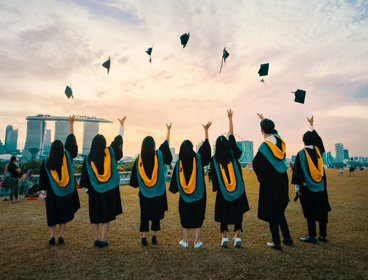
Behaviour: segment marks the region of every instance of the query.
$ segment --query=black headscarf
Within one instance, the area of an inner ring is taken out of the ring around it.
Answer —
[[[99,134],[97,134],[93,139],[92,141],[91,148],[89,155],[89,161],[93,161],[95,165],[97,168],[99,174],[103,174],[104,172],[104,161],[106,144],[106,140],[104,136]]]
[[[306,145],[314,145],[314,140],[313,133],[311,131],[307,131],[303,136],[303,141],[305,144]]]
[[[275,129],[275,125],[273,121],[269,119],[265,119],[261,121],[260,124],[261,127],[266,134],[277,134],[277,131]]]
[[[64,151],[64,147],[62,141],[58,140],[56,140],[52,143],[49,154],[46,164],[46,165],[49,170],[55,170],[59,173],[61,172],[61,168],[63,161]]]
[[[221,165],[226,165],[234,158],[229,141],[223,136],[219,136],[216,141],[215,158],[217,162],[223,164]]]

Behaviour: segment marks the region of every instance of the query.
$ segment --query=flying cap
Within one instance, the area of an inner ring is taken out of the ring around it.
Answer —
[[[153,47],[150,47],[152,48],[148,48],[145,52],[149,55],[149,62],[151,63],[152,60],[151,55]]]
[[[296,92],[292,92],[295,93],[295,97],[294,101],[298,103],[304,104],[305,99],[306,91],[299,89],[297,89]]]
[[[180,36],[180,40],[183,47],[184,49],[186,45],[187,44],[190,36],[190,33],[184,33],[184,34]]]
[[[73,94],[72,89],[71,87],[67,85],[65,89],[65,94],[69,100],[70,96],[71,97],[73,98]]]
[[[221,72],[221,68],[222,70],[223,63],[226,63],[226,59],[229,57],[229,53],[226,51],[226,47],[225,49],[224,47],[223,52],[221,66],[219,71],[219,75]]]
[[[269,63],[265,63],[267,64],[262,64],[261,63],[260,68],[258,72],[259,76],[267,76],[268,74],[269,67]]]
[[[109,59],[105,61],[102,65],[103,67],[107,69],[107,73],[109,74],[111,59],[110,61],[110,57],[109,55]]]

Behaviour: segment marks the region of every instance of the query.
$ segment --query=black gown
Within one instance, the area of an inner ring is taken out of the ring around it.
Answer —
[[[116,219],[116,216],[122,213],[122,209],[119,185],[114,188],[103,193],[96,192],[92,186],[90,182],[86,164],[86,157],[83,163],[80,186],[88,189],[89,201],[89,211],[90,223],[93,224],[106,223]],[[114,141],[109,145],[113,148],[115,156],[115,160],[118,161],[122,158],[123,154],[122,149],[122,142],[120,137],[116,137]]]
[[[262,153],[258,151],[253,161],[253,168],[257,176],[258,181],[260,182],[260,186],[258,206],[258,218],[267,222],[278,223],[283,216],[289,201],[288,186],[288,179],[287,172],[279,173],[272,165]],[[281,142],[277,137],[277,147],[281,149]]]
[[[316,192],[311,191],[305,186],[303,184],[305,181],[303,172],[302,172],[299,154],[298,154],[295,161],[294,166],[292,178],[292,184],[301,186],[299,191],[303,194],[300,197],[300,201],[302,208],[304,216],[307,219],[316,220],[322,222],[328,222],[328,213],[331,209],[328,199],[327,186],[327,180],[325,170],[323,179],[324,181],[324,191]],[[321,156],[325,151],[325,149],[322,140],[316,131],[312,131],[313,135],[313,145],[319,149]],[[314,164],[317,165],[317,154],[315,149],[306,148],[306,150],[310,156]]]
[[[194,228],[200,228],[202,225],[205,218],[206,200],[206,187],[204,183],[204,193],[202,199],[191,203],[188,203],[183,200],[181,196],[179,196],[179,209],[180,219],[182,227],[187,229]],[[208,139],[206,139],[201,146],[198,151],[201,157],[201,163],[203,167],[209,164],[211,157],[211,148]],[[187,183],[190,179],[193,168],[193,158],[187,162],[183,162],[184,176]],[[179,191],[178,188],[176,176],[176,168],[174,168],[173,175],[170,186],[169,190],[173,193],[177,193]]]
[[[49,178],[46,170],[45,161],[43,161],[41,167],[39,181],[39,185],[40,189],[47,191],[46,203],[46,207],[47,223],[49,227],[69,222],[69,221],[73,220],[75,212],[80,208],[80,203],[77,189],[75,188],[73,192],[63,197],[56,196],[50,184]],[[78,147],[77,149],[77,144],[75,141],[75,137],[69,137],[69,135],[64,147],[69,153],[72,160],[77,156]],[[61,178],[61,167],[60,170],[56,170]]]
[[[156,221],[160,220],[164,218],[164,212],[168,210],[166,191],[163,195],[151,198],[144,197],[139,191],[140,204],[141,212],[141,220],[147,220]],[[166,139],[165,142],[160,145],[159,149],[162,153],[163,157],[163,163],[169,165],[167,164],[171,164],[172,159],[172,155],[170,150],[168,141]],[[151,161],[145,161],[142,158],[144,170],[147,176],[151,178],[154,165],[154,159],[153,156]],[[132,169],[130,182],[130,186],[135,188],[139,187],[136,166],[136,160]]]
[[[213,156],[210,163],[211,177],[213,188],[213,192],[217,192],[216,196],[215,209],[215,221],[225,224],[238,224],[242,222],[243,216],[245,212],[249,211],[249,207],[245,189],[243,194],[240,197],[233,201],[229,201],[225,200],[221,192],[213,160]],[[235,138],[232,134],[229,137],[229,142],[241,174],[241,177],[243,177],[241,166],[237,159],[241,157],[242,152],[237,146]],[[229,174],[227,164],[224,168],[227,177],[229,180]]]

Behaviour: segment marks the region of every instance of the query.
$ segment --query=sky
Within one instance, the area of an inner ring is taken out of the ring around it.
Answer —
[[[254,140],[255,153],[262,140],[257,112],[275,121],[276,128],[287,144],[287,158],[295,154],[303,147],[302,134],[309,129],[306,117],[314,115],[316,129],[324,140],[327,151],[335,152],[334,144],[340,142],[354,155],[368,156],[368,1],[286,0],[282,1],[260,0],[239,1],[155,0],[146,1],[52,0],[0,0],[0,139],[4,142],[6,125],[10,124],[19,129],[18,148],[23,149],[26,133],[26,116],[40,114],[60,115],[64,116],[73,114],[99,117],[115,121],[111,124],[100,124],[100,132],[110,142],[119,131],[118,117],[127,116],[124,140],[124,155],[133,156],[139,152],[142,139],[151,134],[159,145],[166,137],[166,122],[173,122],[170,144],[178,151],[182,141],[189,138],[195,145],[204,139],[203,123],[213,121],[209,134],[211,144],[220,135],[228,132],[227,108],[233,109],[236,140]],[[270,63],[269,75],[264,77],[265,83],[261,83],[257,73],[261,63]],[[298,89],[307,90],[305,104],[295,103],[292,92]],[[76,123],[75,132],[81,151],[83,133],[82,124]],[[190,39],[185,49],[181,47],[179,36],[190,31]],[[222,51],[225,46],[230,54],[219,75]],[[65,85],[72,85],[74,99],[67,99],[64,93]],[[110,55],[111,59],[110,75],[101,65]],[[145,50],[153,45],[151,64]],[[47,128],[55,129],[51,121]]]

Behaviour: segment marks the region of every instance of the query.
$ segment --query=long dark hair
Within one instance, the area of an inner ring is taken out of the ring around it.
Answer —
[[[58,140],[55,140],[52,144],[51,146],[49,155],[47,160],[46,165],[49,170],[61,170],[62,162],[63,164],[64,149],[62,141]]]
[[[141,149],[141,154],[143,158],[149,158],[153,157],[153,156],[155,152],[155,142],[152,136],[148,136],[143,139]]]
[[[191,141],[189,140],[184,140],[180,147],[179,155],[179,159],[182,160],[183,164],[185,164],[188,162],[192,161],[194,156],[195,156],[195,153],[193,149],[193,145]]]
[[[106,140],[104,136],[99,134],[98,134],[93,138],[89,155],[89,162],[93,161],[97,168],[99,174],[103,174],[104,172],[104,161],[106,144]]]
[[[68,150],[71,156],[71,158],[75,158],[77,156],[78,152],[78,147],[75,136],[74,134],[70,134],[66,139],[65,144],[65,149]]]
[[[234,156],[233,155],[229,141],[223,136],[219,136],[216,141],[215,157],[216,161],[224,165],[228,164],[229,162],[233,160]]]

